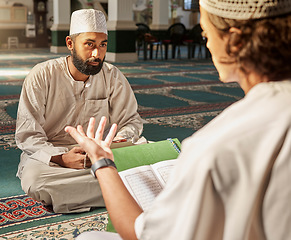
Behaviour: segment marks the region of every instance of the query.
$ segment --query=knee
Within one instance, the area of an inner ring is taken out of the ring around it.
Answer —
[[[38,167],[38,163],[34,164],[28,164],[24,167],[21,179],[21,184],[22,188],[26,194],[34,199],[34,200],[42,202],[46,204],[46,205],[50,205],[51,204],[51,200],[50,196],[45,190],[45,182],[42,176],[42,172],[41,168]]]
[[[22,189],[26,192],[24,193],[28,193],[29,189],[31,189],[36,183],[40,173],[39,172],[36,167],[31,167],[30,164],[28,164],[23,168],[23,172],[21,177],[21,181]]]

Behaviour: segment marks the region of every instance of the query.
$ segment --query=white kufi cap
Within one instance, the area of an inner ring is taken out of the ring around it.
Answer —
[[[70,31],[70,35],[75,34],[87,32],[93,32],[109,34],[107,32],[106,19],[102,11],[97,10],[93,9],[81,9],[83,10],[78,10],[73,12],[71,18]]]
[[[226,18],[239,20],[256,19],[266,18],[270,17],[274,17],[290,13],[291,11],[291,0],[200,0],[200,5],[208,12],[218,16]]]

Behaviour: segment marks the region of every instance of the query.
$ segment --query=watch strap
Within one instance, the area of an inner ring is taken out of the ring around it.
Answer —
[[[114,162],[110,159],[107,158],[103,158],[99,160],[93,163],[95,164],[92,164],[91,169],[91,174],[96,178],[95,172],[100,168],[112,166],[112,167],[116,168],[116,166]]]

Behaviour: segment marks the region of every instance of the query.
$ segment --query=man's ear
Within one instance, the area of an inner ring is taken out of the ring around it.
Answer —
[[[72,52],[74,43],[70,36],[67,36],[66,39],[66,44],[69,51]]]
[[[232,26],[229,30],[229,44],[231,52],[233,52],[233,53],[237,52],[241,49],[242,45],[242,41],[241,37],[242,31],[240,29],[233,27]]]

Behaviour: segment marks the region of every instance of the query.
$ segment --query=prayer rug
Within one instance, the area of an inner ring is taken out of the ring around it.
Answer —
[[[168,137],[176,137],[181,141],[191,135],[202,127],[215,117],[228,106],[242,98],[244,94],[237,83],[221,83],[218,78],[218,74],[211,60],[172,61],[155,62],[155,64],[139,65],[135,65],[131,68],[137,71],[129,71],[129,66],[118,66],[127,77],[133,89],[139,105],[139,112],[145,123],[143,135],[148,139],[155,141],[162,140]]]
[[[44,206],[40,203],[34,200],[26,195],[22,195],[18,196],[5,198],[0,199],[0,207],[1,211],[0,216],[0,226],[3,228],[32,221],[36,219],[41,219],[46,218],[52,216],[56,216],[61,215],[54,213],[49,209]]]
[[[106,211],[102,213],[97,213],[86,216],[80,217],[76,219],[72,219],[68,220],[51,223],[50,224],[38,225],[35,227],[30,227],[25,229],[13,231],[8,232],[4,234],[1,234],[1,228],[0,231],[0,240],[9,240],[7,239],[13,240],[20,239],[18,240],[29,239],[51,239],[58,240],[73,239],[77,237],[81,233],[87,231],[105,231],[108,221],[108,216]]]

